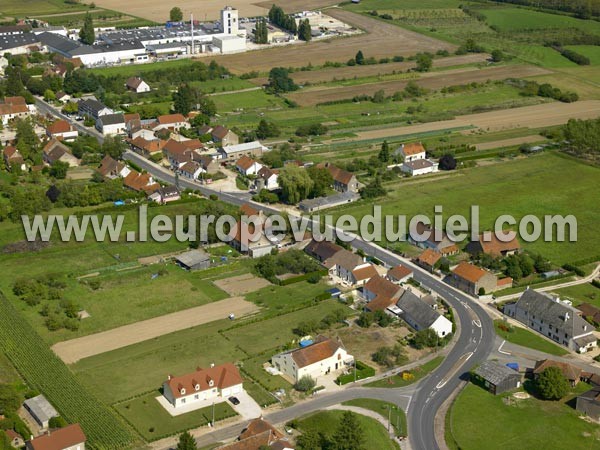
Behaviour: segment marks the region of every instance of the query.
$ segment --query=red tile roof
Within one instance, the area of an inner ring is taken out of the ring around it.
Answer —
[[[291,352],[291,355],[299,368],[302,368],[323,360],[332,356],[341,346],[340,344],[329,338],[322,336],[318,336],[313,344],[307,347],[297,349]]]
[[[483,234],[478,237],[479,241],[484,253],[494,256],[501,256],[502,252],[515,251],[520,249],[520,245],[515,235],[513,239],[507,242],[503,242],[497,238],[496,233],[490,232],[488,237],[489,241],[484,240],[484,236]]]
[[[74,424],[63,428],[54,430],[51,433],[43,435],[33,439],[29,443],[33,450],[63,450],[85,442],[86,442],[86,438],[79,424]]]
[[[198,391],[204,391],[216,387],[220,389],[224,389],[239,384],[243,382],[242,378],[237,367],[231,363],[226,363],[205,369],[199,368],[194,372],[177,377],[173,377],[165,382],[170,388],[175,398],[179,398],[196,392],[196,387],[198,387]],[[185,394],[181,393],[182,389],[185,389]],[[212,380],[213,386],[209,386]]]
[[[407,143],[409,144],[404,144],[402,151],[403,151],[404,155],[409,156],[415,155],[426,151],[421,143]]]
[[[157,119],[158,123],[162,125],[174,124],[177,123],[186,122],[186,121],[185,117],[181,114],[176,113],[178,114],[171,114],[158,116]]]
[[[359,268],[353,270],[352,273],[356,280],[359,281],[370,279],[373,277],[378,276],[378,273],[375,267],[371,263],[369,265]]]
[[[238,159],[236,163],[236,166],[241,169],[245,171],[249,169],[252,165],[256,163],[256,161],[246,155],[244,155]]]
[[[442,256],[440,254],[431,249],[427,249],[424,251],[418,256],[417,261],[433,267],[439,260]]]
[[[65,133],[71,131],[71,127],[70,123],[64,120],[58,120],[49,125],[47,129],[47,130],[51,135],[61,133]]]
[[[267,431],[271,432],[272,436],[278,439],[283,437],[283,433],[279,431],[272,425],[261,417],[252,420],[242,432],[239,437],[241,440],[263,433]]]
[[[248,204],[243,204],[240,208],[241,214],[250,217],[258,215],[259,215],[260,211]]]
[[[537,361],[533,371],[534,374],[539,374],[549,367],[556,367],[560,369],[563,375],[567,380],[572,381],[579,381],[581,375],[582,369],[567,363],[546,359],[545,360]]]
[[[405,278],[412,274],[413,272],[412,270],[400,264],[390,269],[387,273],[388,278],[393,278],[397,280],[400,280]]]
[[[478,281],[489,272],[472,264],[462,261],[453,271],[454,274],[463,279],[474,283],[478,282]]]
[[[402,288],[383,277],[377,275],[372,278],[365,284],[364,289],[368,290],[377,296],[386,297],[391,298],[397,296],[402,292]]]

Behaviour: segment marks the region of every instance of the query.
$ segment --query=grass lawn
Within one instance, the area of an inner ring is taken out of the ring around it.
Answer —
[[[159,403],[155,398],[162,394],[158,391],[154,391],[146,395],[115,405],[116,410],[148,441],[152,441],[191,429],[206,425],[212,421],[212,406],[194,411],[174,417],[169,414]],[[235,416],[237,412],[226,402],[215,404],[215,422]]]
[[[400,3],[396,0],[363,0],[357,4],[345,4],[343,8],[353,11],[389,10],[398,9],[437,9],[456,8],[462,3],[457,0],[407,0]]]
[[[268,374],[263,368],[263,364],[271,359],[274,354],[279,353],[279,350],[274,350],[243,360],[243,370],[253,378],[261,381],[262,384],[271,392],[281,389],[288,391],[292,388],[292,385],[281,376]]]
[[[505,449],[512,444],[524,449],[568,449],[572,450],[597,448],[600,435],[600,426],[579,419],[579,413],[563,402],[543,401],[532,398],[524,400],[517,400],[516,404],[506,405],[503,400],[503,396],[495,396],[475,385],[469,384],[456,399],[449,412],[446,423],[447,442],[452,449],[460,448],[464,450],[487,449]]]
[[[283,102],[281,98],[265,93],[262,89],[258,90],[218,95],[211,96],[219,112],[224,112],[237,111],[243,109],[283,108]]]
[[[500,329],[500,325],[504,323],[502,319],[496,319],[494,322],[494,327],[498,335],[509,342],[526,347],[557,356],[562,356],[568,354],[568,351],[546,340],[532,332],[519,327],[513,326],[509,332]]]
[[[554,293],[559,295],[561,299],[567,299],[572,301],[574,305],[578,305],[582,303],[589,303],[595,305],[596,307],[600,307],[600,289],[596,288],[590,282],[551,291]]]
[[[191,83],[193,86],[197,87],[206,93],[215,93],[238,90],[255,87],[255,85],[246,80],[235,77],[231,77],[226,79],[218,79],[203,81],[195,81]]]
[[[298,337],[294,335],[293,330],[300,322],[314,320],[318,321],[328,314],[337,309],[345,309],[351,312],[350,308],[342,305],[335,300],[332,299],[321,302],[315,306],[275,317],[267,320],[256,322],[240,328],[234,328],[223,333],[227,340],[238,348],[251,355],[273,349],[286,344]]]
[[[600,24],[595,21],[578,19],[563,15],[540,12],[523,8],[517,8],[510,7],[506,8],[482,9],[478,10],[486,16],[487,22],[490,26],[495,26],[502,31],[511,32],[509,31],[540,29],[553,28],[576,28],[592,34],[600,34]]]
[[[432,218],[435,205],[442,205],[444,222],[451,214],[460,214],[469,218],[471,205],[479,205],[480,229],[485,230],[492,229],[496,218],[502,214],[510,214],[518,221],[525,215],[532,214],[542,219],[547,214],[575,215],[578,225],[577,242],[545,242],[541,239],[531,243],[522,243],[525,249],[539,252],[558,265],[598,255],[600,247],[595,231],[595,225],[600,217],[596,206],[599,199],[596,187],[599,174],[599,169],[558,153],[548,153],[527,158],[521,158],[483,167],[461,171],[451,177],[430,182],[404,183],[400,181],[389,189],[386,197],[376,202],[382,206],[382,216],[404,214],[410,218],[417,214],[425,214]],[[337,216],[347,213],[359,218],[372,213],[373,201],[359,201],[348,206],[336,208],[333,213]]]
[[[29,0],[25,1],[17,0],[3,0],[0,3],[0,15],[4,15],[12,17],[19,17],[35,15],[61,13],[75,11],[84,11],[90,8],[82,3],[68,3],[63,0]]]
[[[185,59],[178,59],[170,61],[157,62],[153,63],[145,64],[127,65],[111,67],[90,69],[97,75],[112,76],[116,75],[129,76],[142,75],[143,73],[158,70],[169,69],[174,67],[187,66],[193,64],[194,60],[183,58]]]
[[[248,380],[249,381],[244,381],[243,385],[244,389],[260,406],[264,408],[272,404],[277,402],[276,398],[268,392],[261,386],[255,382]]]
[[[384,426],[374,419],[366,416],[355,414],[364,437],[365,447],[371,450],[394,450],[399,449],[399,445],[390,439]],[[321,432],[330,437],[335,431],[343,414],[343,411],[329,410],[327,411],[322,411],[299,420],[298,427],[300,431],[306,431],[313,430],[317,432]]]
[[[372,387],[393,388],[406,386],[417,382],[437,368],[442,363],[444,359],[441,355],[424,364],[416,367],[408,371],[413,375],[413,379],[406,380],[400,375],[394,375],[390,377],[365,384],[366,387]]]
[[[313,284],[303,281],[285,286],[271,285],[246,295],[246,299],[255,303],[259,306],[269,308],[269,314],[280,314],[287,311],[295,309],[303,305],[307,305],[311,303],[315,297],[331,287],[324,283]]]
[[[385,419],[390,418],[391,423],[395,430],[396,436],[407,436],[407,431],[406,416],[403,410],[392,403],[374,399],[355,399],[341,403],[344,405],[360,407],[373,411],[381,415]],[[391,416],[388,414],[391,407]]]

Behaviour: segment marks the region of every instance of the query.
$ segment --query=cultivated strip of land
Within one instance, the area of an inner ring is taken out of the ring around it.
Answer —
[[[531,136],[526,136],[514,138],[475,144],[475,148],[478,150],[487,150],[499,148],[507,147],[529,143],[533,143],[543,141],[547,139],[540,135],[529,135]]]
[[[241,297],[234,297],[151,319],[120,327],[107,331],[58,343],[51,348],[65,363],[70,364],[74,363],[81,359],[113,350],[158,337],[166,334],[226,318],[232,313],[237,317],[253,314],[259,310],[257,306]]]
[[[447,86],[467,84],[475,82],[481,83],[490,80],[501,80],[512,77],[517,78],[529,77],[549,74],[551,72],[540,67],[527,65],[520,65],[516,66],[504,66],[479,69],[475,67],[452,69],[440,72],[429,72],[421,74],[419,78],[412,80],[422,87],[429,89],[439,89]],[[387,96],[404,89],[411,79],[404,79],[356,85],[336,87],[316,87],[312,89],[299,91],[287,96],[302,106],[311,106],[321,103],[349,99],[361,95],[372,95],[379,90],[383,90]]]
[[[600,100],[590,100],[571,103],[564,103],[554,102],[524,107],[459,116],[454,119],[406,126],[356,132],[356,136],[346,139],[346,141],[359,141],[371,139],[379,139],[464,127],[472,126],[490,131],[523,127],[538,128],[563,124],[572,118],[589,119],[600,116]]]

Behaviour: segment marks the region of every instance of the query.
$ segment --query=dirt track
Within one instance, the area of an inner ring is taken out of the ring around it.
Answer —
[[[305,66],[310,62],[314,65],[321,65],[328,61],[345,61],[354,57],[359,49],[363,51],[365,56],[379,58],[397,55],[409,56],[424,51],[435,51],[441,49],[453,50],[455,46],[445,42],[398,27],[375,19],[339,9],[327,9],[327,14],[339,20],[364,30],[368,33],[345,38],[337,38],[324,41],[316,41],[230,55],[219,56],[214,59],[236,74],[254,71],[267,72],[275,66],[296,67]]]
[[[319,70],[298,72],[292,73],[291,76],[296,84],[315,83],[319,83],[337,80],[367,77],[389,74],[396,72],[404,72],[415,67],[414,61],[405,61],[403,62],[394,62],[386,64],[367,65],[359,66],[350,66],[334,68],[327,68]],[[437,68],[484,62],[490,56],[486,54],[483,53],[479,54],[472,54],[434,59],[433,66]],[[268,80],[265,76],[261,78],[255,78],[250,80],[253,84],[260,85],[266,84]]]
[[[474,145],[477,150],[485,150],[494,149],[512,146],[518,145],[526,143],[531,143],[543,141],[547,139],[540,135],[532,135],[528,136],[514,138],[482,143]]]
[[[346,140],[351,141],[373,139],[381,139],[389,137],[406,135],[453,128],[472,126],[486,130],[495,131],[499,130],[525,127],[534,128],[564,124],[571,118],[587,119],[600,117],[600,100],[589,100],[572,103],[553,102],[537,105],[490,112],[460,116],[452,120],[441,121],[407,126],[357,132],[355,137]]]
[[[81,359],[113,350],[167,334],[217,320],[226,319],[230,313],[234,313],[237,317],[243,316],[257,312],[259,308],[254,304],[245,300],[241,297],[234,297],[224,300],[135,323],[99,333],[55,344],[52,349],[66,364],[74,363]]]
[[[439,89],[446,86],[465,84],[475,82],[484,82],[488,80],[501,80],[511,77],[519,78],[549,74],[548,70],[536,66],[520,65],[518,66],[509,66],[491,67],[480,69],[473,67],[446,70],[442,72],[429,72],[421,74],[421,78],[413,80],[420,86],[430,89]],[[406,79],[358,85],[322,88],[317,87],[313,89],[296,92],[287,96],[302,106],[312,106],[319,103],[351,98],[358,95],[372,95],[379,90],[383,89],[387,96],[397,92],[403,90],[410,80]]]
[[[271,283],[263,278],[257,277],[251,274],[246,274],[213,281],[216,286],[233,296],[246,294],[270,285]]]

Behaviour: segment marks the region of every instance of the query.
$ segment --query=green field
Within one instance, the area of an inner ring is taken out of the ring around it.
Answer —
[[[456,8],[463,3],[458,0],[407,0],[399,3],[397,0],[361,0],[361,2],[357,4],[345,4],[343,8],[353,11],[389,10],[400,9],[433,9]]]
[[[597,448],[600,435],[600,429],[597,425],[580,419],[579,413],[562,401],[558,402],[538,400],[534,398],[519,400],[513,405],[507,405],[503,400],[504,396],[495,396],[475,385],[469,384],[456,399],[448,414],[446,430],[447,442],[452,449],[476,450],[481,449],[505,449],[512,443],[523,449],[560,449],[585,450]]]
[[[127,65],[102,68],[89,69],[98,75],[111,76],[119,75],[124,76],[130,76],[141,75],[146,72],[167,69],[175,67],[191,65],[195,62],[193,60],[184,58],[170,61],[158,62],[150,64]]]
[[[488,24],[497,27],[502,31],[507,31],[528,30],[554,28],[575,28],[593,34],[600,34],[600,23],[592,20],[583,20],[563,15],[546,13],[522,8],[509,8],[480,9],[479,11],[485,15]]]
[[[600,289],[596,288],[590,283],[586,283],[559,289],[551,291],[560,296],[561,299],[566,300],[571,300],[575,306],[584,303],[589,303],[600,308]]]
[[[599,217],[597,204],[600,197],[596,188],[599,173],[598,169],[574,159],[555,153],[547,153],[538,156],[514,160],[488,166],[464,170],[454,176],[431,183],[416,182],[404,185],[402,180],[390,187],[388,195],[378,202],[382,207],[382,214],[405,214],[410,218],[417,214],[425,214],[432,218],[435,204],[443,206],[444,221],[452,214],[461,214],[469,218],[470,205],[480,205],[480,229],[493,229],[494,222],[500,214],[510,214],[518,220],[529,213],[541,217],[548,214],[576,215],[578,225],[577,243],[542,242],[524,243],[524,248],[540,253],[558,265],[598,255],[600,247],[595,231],[595,225]],[[359,201],[349,206],[335,209],[335,215],[349,214],[360,217],[372,212],[372,202]]]
[[[363,432],[364,437],[367,450],[396,450],[400,448],[396,442],[390,439],[384,426],[372,418],[356,414],[357,420]],[[334,411],[323,411],[309,416],[298,421],[298,427],[300,431],[308,431],[310,430],[323,433],[330,436],[334,433],[344,412],[332,410]]]
[[[341,403],[344,405],[353,406],[367,409],[377,413],[385,419],[390,418],[390,422],[394,428],[396,436],[407,436],[407,431],[406,416],[403,410],[392,403],[374,399],[355,399]]]
[[[283,108],[283,102],[281,98],[266,94],[264,90],[256,90],[236,93],[217,95],[211,97],[220,112],[228,112],[248,109]]]
[[[591,65],[600,65],[600,46],[584,45],[571,45],[564,48],[570,49],[587,57],[590,59]]]
[[[511,331],[508,332],[500,329],[499,326],[504,323],[502,319],[496,319],[494,322],[494,327],[497,334],[501,337],[509,342],[553,355],[560,356],[568,354],[567,350],[546,340],[539,335],[533,332],[517,326],[512,326]]]
[[[33,14],[41,15],[46,14],[54,14],[75,11],[86,11],[89,7],[83,3],[79,4],[69,3],[63,0],[29,0],[25,1],[17,0],[3,0],[0,3],[0,16],[3,15],[13,17],[18,17],[29,16]]]
[[[174,417],[169,414],[159,403],[155,397],[162,395],[157,390],[146,395],[115,405],[115,409],[148,441],[153,441],[179,433],[191,428],[205,426],[212,421],[212,406],[194,411]],[[227,402],[215,403],[215,422],[237,415],[231,406]]]
[[[444,358],[445,357],[439,356],[423,364],[407,371],[413,375],[413,378],[408,380],[403,379],[403,377],[399,375],[394,375],[390,377],[365,384],[366,387],[394,388],[401,387],[416,383],[433,371],[443,362]]]

